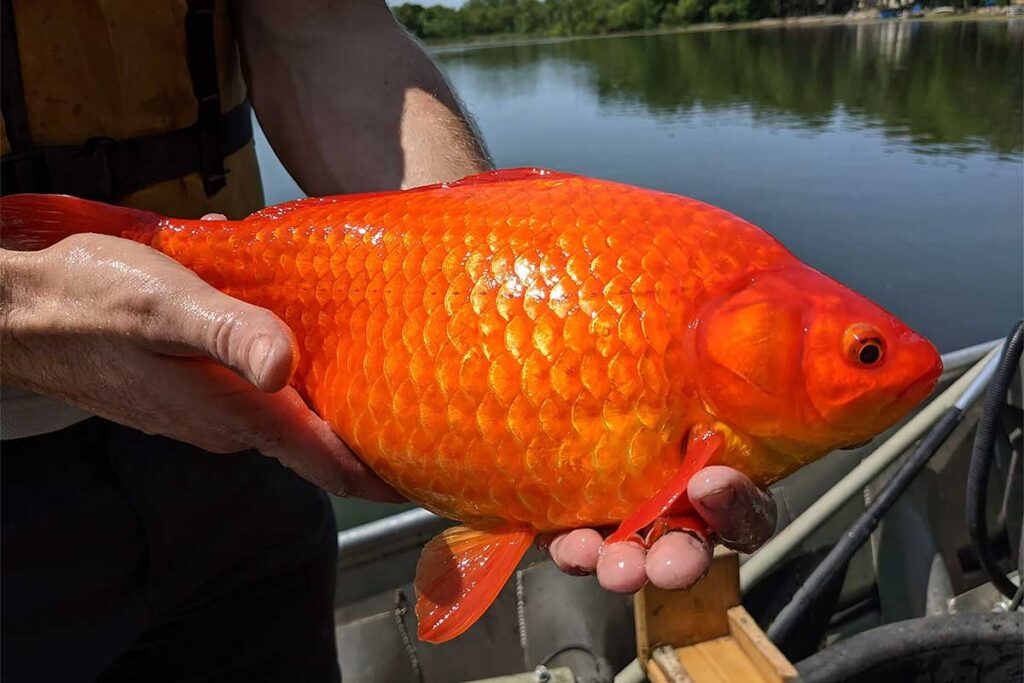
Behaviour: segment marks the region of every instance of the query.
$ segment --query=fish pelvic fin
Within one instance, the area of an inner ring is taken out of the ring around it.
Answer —
[[[415,581],[417,599],[418,637],[423,642],[441,643],[459,636],[477,621],[494,601],[514,571],[536,535],[535,529],[509,524],[476,529],[460,526],[449,528],[427,543],[418,562]]]
[[[686,514],[694,510],[685,494],[689,480],[699,471],[706,466],[717,453],[724,447],[725,441],[721,435],[711,430],[689,439],[683,465],[664,487],[649,499],[638,506],[605,541],[605,543],[624,541],[661,518],[693,517]]]
[[[48,247],[71,235],[83,233],[90,233],[120,236],[129,230],[151,227],[155,228],[165,218],[157,214],[139,209],[116,206],[66,195],[50,194],[16,194],[0,199],[0,243],[5,248],[20,250],[36,250]]]

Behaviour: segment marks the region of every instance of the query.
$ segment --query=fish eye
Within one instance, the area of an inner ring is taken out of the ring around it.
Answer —
[[[847,329],[844,335],[844,345],[847,358],[854,364],[859,366],[870,367],[878,365],[884,357],[885,347],[882,335],[875,327],[865,324],[856,324]]]
[[[872,365],[881,359],[881,347],[879,342],[875,340],[868,340],[862,345],[858,354],[858,359],[861,364],[868,365]]]

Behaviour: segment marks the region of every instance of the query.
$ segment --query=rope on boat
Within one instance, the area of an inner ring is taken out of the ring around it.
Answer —
[[[399,588],[395,593],[394,607],[392,614],[395,623],[400,635],[407,657],[412,668],[418,683],[423,683],[423,676],[421,666],[417,656],[413,642],[406,627],[404,618],[408,611],[408,603],[404,592]]]

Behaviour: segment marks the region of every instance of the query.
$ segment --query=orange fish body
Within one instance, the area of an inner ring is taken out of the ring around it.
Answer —
[[[874,304],[803,264],[764,231],[720,209],[687,198],[540,169],[497,172],[414,190],[303,200],[265,209],[242,221],[184,221],[104,206],[103,230],[148,244],[191,268],[210,284],[240,299],[269,308],[296,333],[300,359],[291,381],[313,407],[373,470],[409,499],[465,524],[429,543],[418,573],[420,636],[443,641],[464,631],[492,601],[537,532],[623,522],[622,536],[670,513],[685,513],[685,482],[703,463],[729,464],[765,486],[837,447],[863,442],[897,421],[932,390],[941,367],[932,345]],[[2,200],[4,228],[25,238],[47,234],[39,203],[61,201],[65,215],[47,240],[100,225],[95,204],[69,198],[18,196]],[[467,582],[466,558],[480,559],[480,575]]]

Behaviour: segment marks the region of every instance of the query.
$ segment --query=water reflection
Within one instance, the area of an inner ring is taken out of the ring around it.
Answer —
[[[849,114],[856,124],[880,127],[887,134],[904,137],[920,152],[983,151],[1015,156],[1024,151],[1021,121],[1024,92],[1024,21],[924,23],[896,21],[882,24],[696,33],[440,51],[436,54],[443,68],[450,72],[472,71],[472,85],[455,78],[464,89],[494,97],[523,96],[554,75],[569,87],[589,89],[605,111],[627,113],[639,107],[651,116],[674,121],[698,111],[749,109],[758,121],[817,129],[827,126],[838,113]]]

